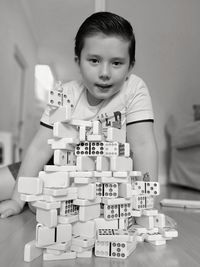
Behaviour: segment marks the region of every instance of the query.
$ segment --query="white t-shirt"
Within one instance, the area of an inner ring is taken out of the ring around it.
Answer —
[[[117,121],[120,119],[122,123],[122,129],[127,125],[141,121],[153,121],[154,119],[151,98],[147,87],[143,80],[137,76],[133,74],[131,74],[127,81],[124,82],[123,88],[109,99],[104,100],[96,106],[90,106],[87,100],[86,90],[82,82],[76,81],[72,81],[67,83],[63,85],[63,92],[69,97],[70,101],[73,105],[72,119],[76,119],[89,121],[100,120],[103,127],[112,126],[112,122]],[[41,124],[47,127],[53,128],[49,121],[49,116],[51,108],[50,106],[47,106],[42,116],[41,120]]]

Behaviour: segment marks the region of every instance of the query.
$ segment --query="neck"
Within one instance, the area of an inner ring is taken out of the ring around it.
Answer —
[[[98,99],[94,97],[94,96],[90,94],[90,92],[86,89],[87,100],[89,104],[89,105],[94,106],[96,106],[104,100],[102,99]]]

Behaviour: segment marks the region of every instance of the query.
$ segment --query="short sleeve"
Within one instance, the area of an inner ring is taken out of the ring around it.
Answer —
[[[53,129],[53,125],[51,124],[49,120],[50,110],[52,109],[51,107],[47,105],[44,111],[40,120],[40,124],[46,127],[51,128]]]
[[[132,76],[130,80],[127,85],[128,87],[128,97],[126,109],[127,119],[127,124],[129,124],[140,121],[154,121],[154,117],[152,103],[150,94],[148,89],[146,85],[143,80],[136,76]]]

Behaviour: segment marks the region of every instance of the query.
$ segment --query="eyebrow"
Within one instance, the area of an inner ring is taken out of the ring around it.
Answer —
[[[87,54],[87,57],[101,57],[99,55],[93,54]]]
[[[114,57],[110,59],[113,60],[122,60],[122,61],[127,59],[124,57]],[[88,54],[87,57],[94,57],[101,58],[101,56],[100,55],[92,54]]]
[[[111,59],[114,60],[122,60],[122,61],[127,59],[124,57],[115,57]]]

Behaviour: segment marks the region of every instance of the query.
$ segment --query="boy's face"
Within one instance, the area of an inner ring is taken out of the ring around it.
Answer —
[[[80,59],[78,62],[80,70],[83,80],[84,84],[87,89],[87,93],[88,101],[90,105],[96,105],[105,99],[109,98],[118,92],[121,88],[129,73],[132,68],[130,67],[129,46],[129,42],[117,36],[109,36],[102,34],[97,34],[92,36],[85,38],[84,42],[84,46],[81,52]]]

